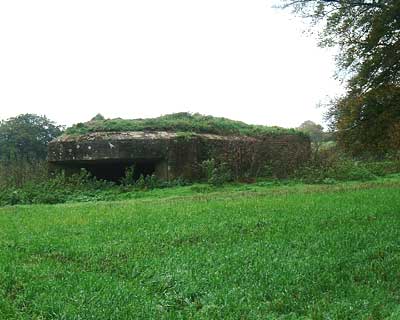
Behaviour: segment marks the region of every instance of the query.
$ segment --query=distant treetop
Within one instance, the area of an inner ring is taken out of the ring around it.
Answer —
[[[95,115],[90,121],[105,120],[104,116],[101,114],[99,113]]]
[[[275,126],[272,127],[260,125],[251,125],[240,121],[236,121],[225,118],[206,115],[202,115],[198,113],[181,112],[177,113],[169,114],[154,118],[136,119],[123,119],[119,118],[113,119],[101,119],[97,116],[88,122],[76,124],[66,130],[66,135],[76,135],[94,132],[112,132],[135,131],[156,131],[206,133],[222,135],[245,135],[249,136],[287,134],[297,134],[302,135],[303,133],[294,129],[288,129]]]
[[[29,161],[38,160],[44,160],[47,155],[47,146],[49,142],[60,135],[63,130],[63,126],[57,125],[46,117],[33,114],[22,114],[6,120],[0,121],[0,161],[29,160]]]

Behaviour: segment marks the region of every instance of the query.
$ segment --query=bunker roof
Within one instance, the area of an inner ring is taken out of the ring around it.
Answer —
[[[243,122],[220,117],[216,117],[194,113],[181,112],[179,113],[169,114],[154,118],[136,119],[123,119],[119,118],[113,119],[98,119],[76,124],[66,130],[64,136],[60,139],[64,139],[69,136],[71,137],[79,135],[84,135],[92,133],[101,133],[112,132],[116,133],[137,132],[178,132],[219,135],[226,136],[251,136],[274,135],[305,135],[294,129],[290,129],[274,126],[268,126],[247,124]]]

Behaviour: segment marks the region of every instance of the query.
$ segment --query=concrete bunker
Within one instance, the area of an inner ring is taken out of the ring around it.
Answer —
[[[80,168],[85,168],[97,178],[114,181],[119,181],[125,174],[126,167],[135,166],[134,178],[153,174],[163,180],[172,180],[178,178],[183,178],[189,180],[198,180],[202,178],[201,163],[206,160],[215,159],[217,163],[225,163],[236,178],[261,176],[266,167],[277,177],[282,177],[286,176],[310,158],[310,142],[308,137],[297,134],[264,135],[259,137],[241,136],[226,136],[211,134],[167,132],[163,131],[144,132],[140,131],[128,131],[126,132],[96,132],[78,135],[64,135],[49,143],[49,149],[48,160],[52,170],[64,170],[67,174],[79,172]]]

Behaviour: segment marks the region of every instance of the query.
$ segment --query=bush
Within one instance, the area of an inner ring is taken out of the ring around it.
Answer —
[[[8,188],[21,187],[30,182],[33,183],[40,183],[48,180],[48,167],[47,162],[43,161],[25,161],[0,161],[0,188]]]
[[[4,187],[0,188],[0,205],[30,204],[41,203],[47,203],[51,204],[56,203],[61,203],[70,201],[84,193],[94,196],[99,194],[114,187],[114,183],[107,181],[99,180],[94,177],[87,171],[82,169],[80,173],[68,177],[62,172],[49,179],[48,175],[43,181],[37,181],[34,179],[27,181],[21,186]]]
[[[135,183],[134,172],[135,174],[134,165],[130,166],[131,167],[126,168],[124,177],[121,178],[120,181],[122,185],[126,186],[130,186],[134,184]]]
[[[121,180],[121,184],[97,179],[87,171],[83,169],[77,174],[68,177],[62,172],[49,178],[46,163],[15,163],[6,165],[3,163],[0,167],[0,206],[22,204],[37,204],[41,203],[50,204],[77,201],[104,201],[133,198],[141,195],[140,191],[186,185],[191,184],[181,178],[171,181],[162,181],[153,175],[145,176],[141,175],[136,181],[133,167],[127,169],[125,177]],[[361,161],[347,158],[332,150],[328,152],[324,151],[290,177],[292,182],[296,182],[333,184],[339,181],[360,180],[371,180],[381,176],[400,172],[400,160],[396,158],[390,158],[380,161],[365,160]],[[193,185],[190,190],[197,193],[207,193],[227,182],[233,181],[233,176],[225,163],[217,163],[213,158],[200,163],[204,179],[209,185]],[[280,185],[282,181],[270,175],[268,181],[259,182],[260,186]],[[270,168],[275,163],[268,163],[265,168],[266,176],[271,172]]]
[[[372,173],[378,176],[384,176],[390,174],[399,173],[400,171],[400,161],[398,160],[392,159],[394,160],[373,161],[365,162],[365,164]]]
[[[183,181],[179,180],[171,181],[164,181],[157,178],[154,174],[145,176],[141,174],[138,179],[135,179],[135,171],[134,166],[131,166],[126,169],[125,174],[120,180],[121,185],[129,189],[134,189],[145,190],[149,189],[160,188],[175,185],[182,185]]]
[[[400,161],[396,159],[387,158],[389,159],[379,161],[375,160],[359,160],[347,157],[345,155],[341,154],[335,149],[330,149],[318,153],[314,159],[298,170],[292,177],[307,183],[333,183],[337,181],[351,181],[356,180],[363,181],[376,179],[377,177],[400,172]]]
[[[201,169],[202,169],[203,175],[208,183],[212,185],[217,186],[224,184],[224,183],[232,181],[232,174],[227,164],[223,163],[217,164],[215,160],[213,159],[203,161],[200,165]]]

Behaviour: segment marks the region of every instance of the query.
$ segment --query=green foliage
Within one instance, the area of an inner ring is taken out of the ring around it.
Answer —
[[[304,122],[297,128],[297,129],[309,135],[312,143],[320,143],[325,140],[324,131],[323,127],[320,125],[315,123],[315,122],[309,120]]]
[[[351,154],[358,156],[373,155],[381,157],[387,153],[400,150],[400,87],[396,86],[383,86],[377,89],[373,89],[366,93],[358,93],[354,92],[348,93],[348,95],[337,100],[330,110],[330,118],[335,125],[339,144],[344,150]]]
[[[122,177],[120,181],[122,185],[128,186],[131,185],[135,183],[135,174],[134,165],[127,167],[125,171],[125,175]]]
[[[219,186],[232,181],[232,173],[231,173],[227,164],[223,163],[218,163],[213,159],[203,161],[200,165],[201,169],[202,169],[203,175],[208,183],[215,186]]]
[[[311,141],[312,153],[312,158],[315,158],[319,152],[321,148],[327,147],[327,143],[334,143],[334,138],[333,133],[328,132],[324,132],[324,130],[322,126],[313,122],[309,120],[302,123],[297,129],[300,131],[305,133],[309,135]]]
[[[48,180],[48,166],[46,161],[35,161],[17,160],[12,161],[0,161],[0,189],[6,188],[21,187],[28,183],[37,184]]]
[[[282,134],[302,134],[293,129],[286,129],[278,127],[270,127],[258,125],[251,125],[238,121],[234,121],[229,119],[202,115],[197,113],[193,114],[183,112],[160,116],[156,118],[138,119],[119,119],[96,120],[85,123],[79,123],[67,129],[65,134],[83,134],[91,132],[109,132],[132,131],[168,131],[179,132],[180,136],[184,137],[193,133],[206,133],[224,135],[262,135],[269,134],[273,135]]]
[[[55,175],[50,178],[48,177],[47,166],[40,167],[40,169],[47,168],[39,175],[32,174],[21,184],[14,184],[14,179],[9,179],[8,183],[0,184],[0,206],[23,204],[34,204],[43,203],[50,204],[70,202],[104,201],[142,197],[144,193],[156,189],[168,188],[187,185],[188,183],[181,179],[177,179],[170,181],[162,181],[153,175],[141,176],[137,179],[135,179],[133,167],[127,169],[125,177],[122,178],[120,185],[110,181],[100,180],[90,174],[87,170],[83,169],[78,173],[67,177],[64,172]],[[22,172],[17,171],[18,175]]]
[[[203,161],[200,165],[204,178],[205,176],[206,181],[210,181],[212,176],[215,169],[216,164],[215,159],[210,159]]]
[[[120,180],[120,184],[125,187],[132,189],[141,190],[149,190],[157,188],[161,188],[175,186],[182,186],[188,184],[181,179],[176,179],[172,181],[165,181],[158,178],[153,174],[151,175],[146,175],[140,174],[138,178],[136,175],[134,166],[129,166],[131,167],[126,168],[125,175]]]
[[[69,176],[65,176],[63,172],[49,179],[48,178],[40,180],[34,179],[26,181],[22,186],[16,186],[10,185],[0,188],[0,205],[30,204],[45,203],[52,204],[73,201],[94,200],[109,199],[109,192],[115,193],[110,197],[115,197],[115,194],[121,192],[115,188],[114,183],[107,181],[99,180],[94,177],[87,171],[82,169],[80,173]]]
[[[399,191],[400,181],[398,177],[387,181],[320,186],[267,186],[245,185],[235,190],[198,194],[182,194],[190,189],[182,187],[160,197],[114,202],[24,206],[0,208],[0,318],[9,320],[24,319],[323,319],[399,319],[400,279],[399,275],[400,203]],[[150,191],[145,194],[149,196],[161,191]]]
[[[400,163],[399,159],[387,157],[387,159],[378,161],[371,159],[357,160],[353,158],[350,158],[343,154],[338,153],[336,149],[327,149],[319,152],[311,161],[307,163],[295,172],[292,177],[306,183],[334,183],[337,181],[364,181],[377,179],[377,178],[400,172]]]
[[[325,167],[307,166],[299,170],[296,174],[298,178],[302,181],[308,183],[333,183],[337,181],[344,181],[359,180],[363,181],[376,179],[376,175],[372,172],[371,172],[366,164],[357,162],[352,160],[344,159],[333,163]]]
[[[163,181],[152,175],[136,177],[133,167],[127,169],[125,177],[121,179],[120,184],[97,179],[84,169],[78,174],[67,176],[62,172],[49,179],[46,162],[34,165],[26,163],[22,166],[0,166],[0,194],[0,206],[23,204],[34,204],[45,203],[50,204],[70,202],[104,201],[139,198],[157,194],[164,194],[175,195],[181,191],[192,193],[207,193],[234,187],[232,181],[248,181],[244,178],[236,179],[225,163],[217,163],[213,158],[201,164],[205,185],[193,185],[187,189],[178,189],[192,184],[181,179],[170,181]],[[264,172],[260,173],[258,181],[262,181],[258,186],[266,186],[293,183],[314,183],[332,184],[342,181],[350,181],[354,180],[361,181],[372,180],[400,172],[400,161],[395,159],[389,159],[382,161],[357,161],[336,155],[331,149],[320,153],[317,157],[290,176],[290,180],[280,180],[271,173],[275,170],[270,169],[280,163],[269,163],[265,165]],[[166,187],[169,191],[163,191]]]
[[[365,154],[381,156],[388,152],[400,150],[399,140],[400,122],[399,94],[400,90],[400,66],[398,62],[400,57],[400,0],[363,0],[359,1],[349,0],[283,0],[284,6],[292,7],[295,11],[304,17],[311,18],[313,23],[319,25],[320,45],[339,48],[337,57],[338,67],[338,75],[347,80],[346,85],[347,93],[338,99],[333,100],[327,115],[332,129],[336,130],[339,144],[345,151],[358,155]]]
[[[25,114],[0,122],[0,161],[18,161],[25,160],[34,161],[47,159],[47,146],[49,142],[61,134],[63,129],[63,126],[58,126],[44,116],[40,116],[33,114]]]
[[[188,141],[196,135],[196,133],[194,132],[177,132],[177,138],[179,139],[183,139],[184,141]]]
[[[105,120],[105,117],[101,114],[99,113],[95,115],[90,121],[98,121]]]
[[[283,0],[284,7],[290,7],[302,16],[311,19],[313,23],[319,26],[320,46],[339,47],[337,59],[339,72],[352,75],[349,86],[367,91],[372,88],[378,88],[383,84],[399,84],[400,74],[400,67],[398,60],[400,53],[400,22],[398,18],[400,14],[400,2],[396,0],[363,0],[359,1],[349,0]]]

